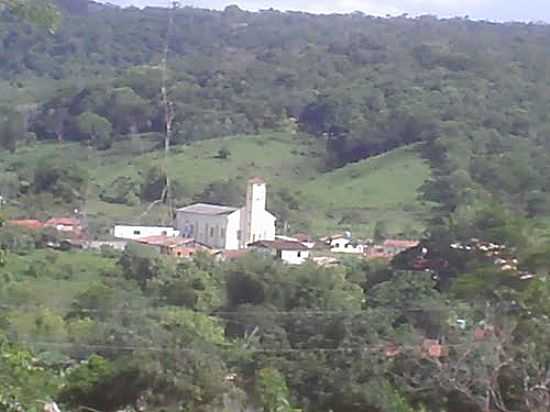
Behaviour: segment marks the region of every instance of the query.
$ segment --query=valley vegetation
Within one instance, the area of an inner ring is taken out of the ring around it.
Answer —
[[[48,30],[24,21],[16,10],[3,7],[0,25],[0,192],[2,196],[0,238],[0,411],[40,411],[45,401],[54,400],[65,410],[234,411],[248,406],[263,412],[312,411],[424,412],[540,412],[550,410],[548,273],[549,159],[549,27],[535,24],[474,22],[467,19],[440,20],[430,16],[378,18],[358,14],[322,16],[267,10],[252,14],[232,5],[221,12],[187,8],[175,9],[172,34],[167,32],[169,9],[125,9],[79,0],[59,0],[62,19]],[[243,180],[259,171],[274,184],[271,208],[285,227],[321,235],[330,230],[351,228],[365,235],[422,236],[421,246],[386,262],[346,259],[340,267],[288,266],[255,254],[224,263],[206,255],[177,262],[132,243],[124,252],[54,250],[58,235],[49,231],[29,232],[8,224],[9,218],[50,216],[80,209],[90,214],[90,236],[103,237],[114,221],[135,218],[141,223],[162,223],[168,204],[145,216],[146,206],[160,198],[169,177],[175,202],[204,201],[232,204],[240,200]],[[476,240],[502,245],[517,259],[517,267],[504,271],[481,254],[452,248]],[[165,115],[161,94],[164,41],[169,40],[167,92],[174,109],[172,148],[166,159],[163,154]],[[433,265],[418,266],[418,253]]]

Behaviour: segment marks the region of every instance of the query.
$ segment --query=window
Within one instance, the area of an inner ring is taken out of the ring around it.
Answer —
[[[221,237],[224,238],[225,238],[225,229],[223,226],[220,231],[221,233]]]
[[[166,236],[167,236],[167,231],[163,231],[162,230],[161,235]]]
[[[237,239],[240,240],[241,240],[242,235],[240,230],[238,231],[237,232]]]
[[[211,229],[210,227],[210,237],[214,237],[215,231],[216,230],[212,227]]]
[[[141,231],[139,230],[134,230],[133,233],[135,235],[141,235]]]
[[[299,259],[302,255],[301,251],[298,251],[297,253],[297,257],[299,257]]]

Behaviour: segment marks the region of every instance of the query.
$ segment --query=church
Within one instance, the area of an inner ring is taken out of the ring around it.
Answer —
[[[241,208],[211,204],[199,203],[180,208],[176,212],[176,227],[184,237],[192,238],[196,241],[216,249],[236,250],[246,248],[251,243],[263,240],[275,240],[275,216],[266,210],[267,198],[267,184],[262,178],[253,178],[248,181],[247,185],[245,206]]]

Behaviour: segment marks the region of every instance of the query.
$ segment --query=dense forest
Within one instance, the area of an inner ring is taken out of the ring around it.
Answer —
[[[173,151],[187,151],[191,144],[225,136],[278,132],[300,141],[303,158],[320,153],[322,171],[332,171],[406,146],[418,151],[432,170],[417,196],[432,207],[420,245],[388,262],[344,259],[339,267],[289,266],[255,254],[224,263],[202,254],[190,260],[174,260],[132,243],[123,253],[105,247],[101,252],[53,250],[60,234],[49,231],[31,232],[9,224],[11,208],[0,222],[0,412],[41,411],[44,403],[54,399],[64,411],[176,411],[349,412],[541,412],[550,410],[548,237],[544,222],[550,214],[550,120],[547,108],[550,98],[550,27],[534,24],[476,22],[461,18],[442,20],[431,16],[376,18],[358,13],[326,16],[270,10],[253,13],[231,6],[220,12],[198,9],[122,8],[81,0],[57,0],[62,19],[44,27],[22,21],[22,14],[3,7],[0,22],[0,144],[7,159],[30,146],[33,160],[9,163],[0,180],[0,194],[24,211],[28,202],[43,210],[37,195],[47,195],[71,211],[89,190],[89,163],[78,157],[62,159],[48,148],[81,143],[80,151],[114,156],[134,136],[148,135],[150,156],[162,154],[167,112],[173,115]],[[139,183],[121,174],[99,194],[109,204],[148,202],[161,198],[168,171],[150,166]],[[225,181],[208,184],[195,200],[238,203],[240,183],[227,176]],[[276,196],[278,218],[301,207],[295,193],[280,191]],[[222,146],[212,155],[221,162],[236,155]],[[170,110],[163,103],[163,82]],[[351,213],[346,224],[356,224]]]
[[[294,122],[304,131],[314,135],[328,148],[327,167],[333,168],[415,142],[425,142],[425,154],[436,171],[437,179],[425,188],[427,199],[440,201],[448,211],[454,211],[461,205],[474,206],[493,197],[528,215],[546,214],[549,210],[547,145],[550,125],[546,108],[549,100],[550,53],[547,47],[550,28],[534,24],[498,24],[461,19],[439,20],[430,16],[415,18],[375,18],[360,14],[321,16],[292,12],[264,11],[252,14],[232,5],[223,11],[210,11],[186,7],[174,11],[174,24],[168,34],[169,8],[124,9],[83,1],[58,2],[65,14],[59,30],[49,36],[36,27],[22,25],[17,19],[2,23],[0,35],[2,86],[27,99],[23,105],[4,104],[2,145],[11,151],[28,139],[80,140],[92,143],[98,149],[108,149],[113,141],[131,133],[164,131],[164,110],[161,104],[162,58],[166,40],[168,45],[167,91],[174,110],[173,142],[178,144],[227,135],[254,133]],[[39,98],[32,95],[44,82],[57,86]]]

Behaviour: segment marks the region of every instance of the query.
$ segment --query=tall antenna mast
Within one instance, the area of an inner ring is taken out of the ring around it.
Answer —
[[[175,11],[179,8],[179,1],[172,1],[172,6],[168,16],[168,27],[166,36],[161,64],[161,73],[162,77],[161,90],[161,99],[164,111],[164,149],[163,170],[166,176],[165,185],[162,191],[160,198],[150,204],[139,218],[141,218],[148,214],[151,209],[157,204],[166,202],[168,206],[168,220],[170,223],[173,219],[173,208],[172,197],[170,188],[171,184],[168,172],[168,158],[170,153],[172,130],[172,123],[175,117],[174,104],[169,99],[167,90],[168,70],[168,58],[170,46],[170,40],[173,28]]]

